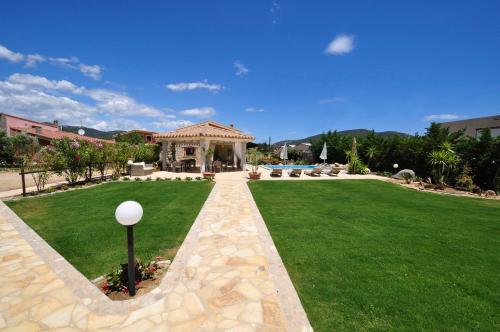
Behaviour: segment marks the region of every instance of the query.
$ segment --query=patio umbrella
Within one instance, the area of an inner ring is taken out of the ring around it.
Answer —
[[[325,162],[327,158],[327,146],[325,141],[324,144],[322,151],[320,155],[320,159],[322,159],[324,163],[323,167],[325,167]]]
[[[286,143],[285,143],[280,153],[280,159],[284,160],[286,165],[286,161],[288,158],[287,147]]]

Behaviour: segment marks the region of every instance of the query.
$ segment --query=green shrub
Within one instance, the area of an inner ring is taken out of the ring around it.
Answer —
[[[130,178],[129,177],[125,177],[124,176],[123,181],[130,181]]]
[[[185,179],[187,181],[192,181],[192,177],[187,176]]]
[[[472,177],[470,176],[470,172],[471,172],[470,168],[471,167],[465,166],[461,174],[457,177],[456,182],[456,188],[461,190],[470,191],[474,188],[474,185]]]
[[[348,173],[351,174],[365,174],[363,173],[367,167],[366,166],[357,156],[351,156],[348,166]]]
[[[198,181],[203,180],[203,178],[199,176],[198,175],[195,179]]]
[[[158,178],[157,176],[156,181],[161,181],[163,179],[159,177]]]
[[[410,184],[411,183],[413,179],[413,175],[409,172],[403,172],[401,175],[404,180],[405,180],[407,184]]]
[[[151,177],[147,177],[146,180],[146,181],[150,181],[153,179]]]
[[[137,181],[141,181],[141,178],[137,177],[133,180]]]
[[[499,194],[500,196],[500,167],[498,167],[493,181],[494,189],[498,196]]]
[[[175,179],[176,181],[180,181],[183,179],[180,177],[176,177]]]
[[[119,269],[106,275],[105,277],[106,281],[102,287],[102,289],[106,294],[117,291],[121,292],[128,293],[128,263],[122,264]],[[140,261],[141,260],[136,259],[135,264],[135,268],[136,286],[138,286],[142,281],[146,280],[153,279],[156,272],[160,267],[156,262],[152,262],[145,264]]]

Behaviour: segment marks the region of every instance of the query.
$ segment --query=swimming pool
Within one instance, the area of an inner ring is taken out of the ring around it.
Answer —
[[[261,166],[267,169],[307,169],[307,170],[315,168],[319,166],[311,165],[263,165]]]

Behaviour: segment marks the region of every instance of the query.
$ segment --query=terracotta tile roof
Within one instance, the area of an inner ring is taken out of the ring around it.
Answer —
[[[112,143],[116,143],[111,140],[107,140],[84,136],[69,132],[65,131],[53,131],[44,129],[16,127],[12,127],[11,130],[22,132],[26,133],[30,135],[46,139],[48,140],[66,138],[72,139],[85,140],[91,142]]]
[[[244,133],[232,127],[223,125],[212,121],[208,121],[177,129],[173,131],[163,133],[155,134],[154,137],[157,138],[186,138],[205,137],[212,138],[210,137],[221,138],[232,138],[248,140],[254,140],[255,137]]]

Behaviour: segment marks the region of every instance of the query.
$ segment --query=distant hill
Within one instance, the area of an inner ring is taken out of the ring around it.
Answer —
[[[125,132],[120,130],[110,131],[101,131],[93,128],[76,126],[63,125],[62,130],[74,133],[78,133],[78,131],[81,127],[85,132],[85,136],[102,139],[112,139],[118,134],[123,132]]]
[[[304,142],[310,142],[321,137],[322,134],[318,134],[312,136],[301,139],[289,140],[284,140],[277,142],[273,143],[273,145],[282,145],[286,142],[288,144],[298,144]],[[353,136],[360,137],[365,136],[372,130],[362,129],[353,129],[351,130],[338,131],[339,135],[349,136]],[[378,135],[383,136],[391,136],[395,135],[402,136],[408,136],[408,134],[395,131],[385,131],[381,132],[374,132]]]

